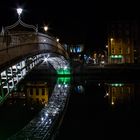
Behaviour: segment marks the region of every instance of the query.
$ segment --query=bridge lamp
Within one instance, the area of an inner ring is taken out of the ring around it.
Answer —
[[[17,12],[19,16],[19,18],[22,13],[23,9],[21,8],[17,8]]]
[[[48,53],[47,57],[44,58],[44,62],[47,62],[50,55]]]
[[[48,58],[44,58],[44,62],[47,62]]]
[[[48,26],[44,26],[44,31],[47,32],[48,28]]]
[[[59,38],[57,38],[56,41],[59,42]]]

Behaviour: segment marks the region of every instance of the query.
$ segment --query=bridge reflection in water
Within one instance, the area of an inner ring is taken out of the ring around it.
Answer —
[[[42,109],[44,105],[39,101],[34,99],[37,98],[41,98],[40,95],[36,96],[34,92],[33,97],[27,92],[29,88],[28,86],[27,91],[25,90],[27,89],[22,90],[22,91],[18,89],[16,92],[12,92],[5,102],[0,106],[0,131],[0,139],[4,140],[12,135],[21,129],[26,125],[27,125],[32,118]],[[48,95],[48,91],[47,91],[44,96],[46,99],[47,101]],[[37,91],[40,87],[39,88],[36,84],[36,89]],[[35,100],[32,100],[33,99]]]
[[[98,136],[99,139],[103,137],[105,138],[111,138],[112,134],[119,138],[120,137],[126,138],[126,137],[134,135],[134,133],[138,131],[138,126],[140,122],[139,116],[140,112],[139,104],[140,102],[140,93],[139,95],[140,87],[140,81],[138,80],[127,81],[115,80],[107,81],[109,80],[97,80],[91,79],[76,79],[73,76],[71,94],[68,105],[67,110],[58,133],[55,138],[60,140],[65,139],[69,136],[70,139],[87,139],[91,138],[93,139]],[[27,138],[32,139],[38,138],[39,139],[47,139],[51,137],[55,133],[54,128],[58,129],[57,126],[61,124],[54,119],[57,118],[61,122],[58,114],[61,114],[64,107],[66,103],[69,90],[70,78],[68,77],[61,77],[57,79],[50,77],[45,77],[42,83],[37,82],[33,79],[28,77],[28,78],[33,80],[33,82],[29,81],[26,84],[25,89],[21,86],[27,94],[20,98],[27,97],[29,105],[33,103],[38,102],[37,107],[32,106],[28,106],[29,108],[28,113],[35,114],[40,111],[42,107],[44,107],[37,117],[31,121],[27,119],[26,123],[31,122],[27,126],[23,128],[17,133],[8,139],[23,139]],[[23,121],[13,122],[13,125],[18,124]],[[3,130],[5,122],[1,122],[1,126]],[[11,133],[8,135],[14,134],[12,126]],[[0,131],[3,135],[6,132]],[[49,126],[54,126],[49,130]],[[50,81],[54,81],[51,84]],[[33,110],[37,108],[37,111]],[[21,129],[21,125],[18,129]],[[71,136],[69,134],[71,130]],[[24,101],[25,107],[26,105]],[[55,122],[55,126],[53,122]]]
[[[2,115],[0,117],[1,122],[0,123],[0,139],[4,140],[4,139],[8,138],[9,139],[27,139],[25,138],[34,139],[36,138],[41,139],[46,139],[50,137],[52,135],[59,124],[59,119],[61,119],[61,114],[62,116],[67,101],[69,89],[70,79],[70,77],[60,77],[47,75],[48,71],[49,70],[45,69],[44,70],[45,66],[43,63],[40,67],[39,72],[37,68],[26,76],[24,80],[22,80],[18,86],[17,85],[16,91],[12,92],[10,95],[1,107],[0,111]]]

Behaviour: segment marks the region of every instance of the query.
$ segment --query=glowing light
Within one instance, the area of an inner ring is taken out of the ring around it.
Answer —
[[[70,82],[70,77],[59,77],[57,83],[58,81],[59,85],[66,85],[67,83],[67,87]]]
[[[44,62],[47,62],[50,56],[48,53],[47,57],[44,58]]]
[[[112,41],[113,41],[113,38],[109,39]]]
[[[112,55],[109,57],[114,58],[122,58],[124,56],[120,55]]]
[[[48,113],[45,113],[45,116],[48,117]]]
[[[70,69],[65,66],[64,68],[61,68],[57,70],[57,74],[65,75],[66,74],[70,74]]]
[[[59,42],[59,38],[57,38],[56,41]]]
[[[68,87],[67,83],[66,85],[65,83],[64,87]]]
[[[22,14],[23,9],[21,8],[17,8],[17,12],[19,16]]]
[[[44,26],[44,31],[46,32],[48,30],[48,26]]]
[[[47,62],[48,58],[44,58],[44,62]]]
[[[112,84],[111,85],[111,86],[120,87],[124,85],[125,84],[119,83],[114,83]]]
[[[61,86],[59,83],[58,87],[60,88]]]
[[[67,66],[65,66],[64,69],[65,71],[67,68]]]

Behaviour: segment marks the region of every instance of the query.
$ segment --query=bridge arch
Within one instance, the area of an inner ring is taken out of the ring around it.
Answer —
[[[17,22],[12,25],[8,26],[4,28],[3,29],[0,36],[0,90],[1,88],[0,97],[0,101],[3,101],[14,88],[17,83],[34,67],[40,63],[44,61],[46,55],[49,56],[46,54],[52,54],[47,58],[47,62],[51,63],[51,64],[56,70],[59,73],[63,72],[66,68],[67,67],[69,67],[69,57],[66,51],[62,45],[58,42],[57,42],[56,38],[48,35],[47,34],[39,33],[37,28],[35,26],[26,24],[19,19]]]

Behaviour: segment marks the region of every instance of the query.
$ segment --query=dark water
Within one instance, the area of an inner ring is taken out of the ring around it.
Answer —
[[[27,102],[27,99],[13,98],[15,99],[7,99],[7,100],[4,104],[0,106],[0,140],[4,140],[18,131],[26,125],[37,113],[41,110],[42,106],[43,105],[35,103]]]
[[[94,77],[89,79],[90,78],[78,78],[74,79],[72,83],[71,95],[70,98],[68,108],[65,115],[63,122],[56,138],[56,140],[69,140],[67,139],[75,140],[79,140],[106,139],[139,139],[140,137],[140,98],[140,80],[131,80],[127,81],[123,80],[124,81],[118,80],[94,80]]]
[[[94,76],[90,77],[73,77],[71,83],[71,87],[69,103],[62,123],[58,133],[55,139],[58,140],[83,140],[102,139],[100,140],[109,139],[127,139],[129,138],[134,140],[136,139],[140,139],[139,131],[140,133],[140,80],[124,80],[117,80],[122,78],[121,77],[113,80],[103,80],[102,77],[94,79]],[[49,99],[57,78],[55,77],[48,76],[46,70],[43,65],[36,69],[30,74],[26,78],[21,84],[27,86],[20,86],[16,89],[25,89],[16,92],[22,92],[21,96],[14,96],[15,94],[10,98],[6,100],[4,104],[0,106],[0,140],[4,140],[10,136],[14,134],[22,128],[41,110],[43,106],[47,104],[47,101],[44,102],[41,98],[34,96],[30,101],[27,93],[29,87],[24,83],[37,84],[35,85],[31,85],[37,89],[37,85],[42,84],[48,89],[45,95],[46,99]]]

